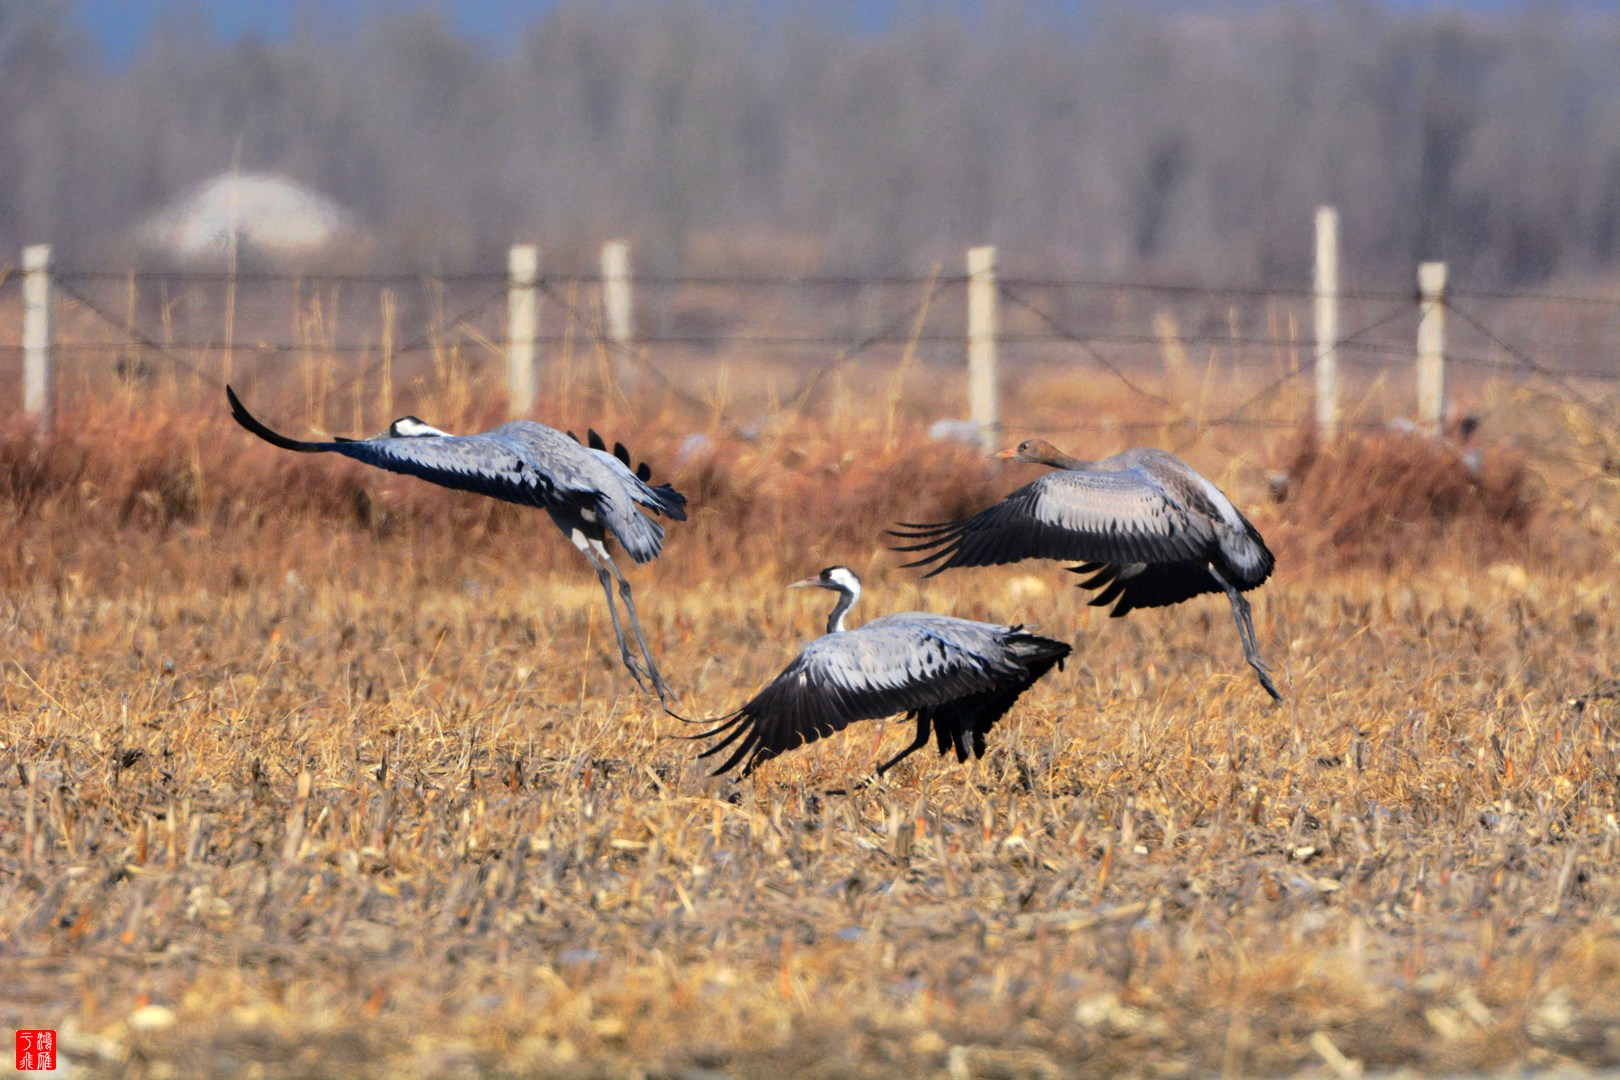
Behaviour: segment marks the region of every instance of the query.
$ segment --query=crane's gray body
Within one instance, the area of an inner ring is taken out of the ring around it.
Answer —
[[[917,542],[897,549],[927,553],[907,566],[929,566],[928,577],[954,567],[1006,564],[1032,558],[1079,561],[1072,571],[1092,575],[1080,585],[1100,592],[1090,601],[1095,607],[1113,604],[1112,617],[1122,617],[1134,609],[1170,606],[1207,593],[1226,593],[1231,601],[1248,660],[1270,695],[1281,700],[1258,654],[1247,600],[1239,595],[1267,581],[1276,561],[1258,531],[1219,488],[1174,455],[1154,448],[1137,448],[1092,463],[1068,459],[1061,465],[978,514],[953,523],[905,524],[892,534]]]
[[[959,760],[985,752],[985,735],[1022,693],[1071,652],[1069,644],[1030,633],[1020,626],[1000,625],[920,612],[885,615],[853,630],[837,629],[858,592],[858,580],[853,594],[846,591],[834,613],[830,632],[814,640],[767,686],[705,736],[727,736],[700,756],[706,757],[737,744],[716,774],[742,764],[745,776],[765,760],[843,729],[851,723],[904,713],[918,722],[914,743],[878,768],[880,774],[925,744],[932,730],[942,754],[954,749]]]
[[[417,476],[444,486],[545,509],[566,535],[578,531],[598,541],[611,534],[637,564],[652,560],[660,553],[665,535],[663,527],[637,507],[684,521],[684,500],[668,488],[653,488],[611,453],[582,445],[564,433],[534,421],[517,420],[474,435],[431,434],[381,435],[369,439],[309,444],[312,449],[329,450],[390,471]]]
[[[670,486],[646,483],[647,467],[634,470],[622,445],[609,454],[593,431],[589,447],[565,433],[533,421],[512,421],[475,435],[452,435],[409,416],[395,421],[386,433],[363,439],[295,440],[272,430],[250,414],[230,388],[226,388],[234,418],[246,429],[274,446],[298,452],[333,452],[388,471],[411,475],[445,487],[543,509],[593,565],[604,590],[623,661],[638,683],[647,675],[662,699],[669,692],[650,654],[634,606],[630,587],[606,548],[608,537],[615,538],[638,564],[658,557],[665,537],[664,527],[642,510],[684,521],[686,499]],[[647,668],[643,670],[632,655],[621,628],[609,578],[616,578]]]

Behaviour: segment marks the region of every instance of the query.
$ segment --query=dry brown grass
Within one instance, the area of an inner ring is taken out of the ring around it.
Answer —
[[[1246,1075],[1407,1066],[1423,1072],[1620,1060],[1619,702],[1600,689],[1620,655],[1611,540],[1558,507],[1614,508],[1613,478],[1502,453],[1473,487],[1411,444],[1347,442],[1299,463],[1286,502],[1202,442],[1191,453],[1245,504],[1283,556],[1277,578],[1256,595],[1258,630],[1289,701],[1274,709],[1251,679],[1219,599],[1110,622],[1051,564],[916,578],[881,548],[882,525],[978,507],[1030,474],[922,443],[912,393],[793,420],[752,444],[712,427],[715,449],[681,464],[678,433],[703,423],[668,403],[601,419],[604,403],[577,394],[546,419],[623,439],[693,499],[662,561],[631,571],[654,646],[692,713],[723,712],[774,672],[821,625],[823,604],[779,585],[834,560],[867,572],[866,614],[914,607],[1034,623],[1077,642],[1075,661],[1031,692],[970,767],[919,754],[879,785],[833,796],[893,748],[894,727],[869,724],[769,765],[747,783],[710,780],[616,663],[595,583],[541,515],[254,443],[212,408],[79,406],[67,436],[38,448],[18,432],[0,444],[4,657],[0,746],[0,931],[6,950],[0,1022],[60,1029],[65,1054],[92,1071],[141,1075],[924,1076]],[[346,405],[251,401],[278,424],[349,426]],[[1230,446],[1258,468],[1289,463],[1288,442],[1267,436]],[[446,425],[489,419],[490,404],[472,393]]]
[[[1306,524],[1298,534],[1311,543],[1315,557],[1373,564],[1393,574],[1414,563],[1465,545],[1475,560],[1524,559],[1561,550],[1560,537],[1548,534],[1539,513],[1537,483],[1521,450],[1498,446],[1481,452],[1477,461],[1470,461],[1464,448],[1450,439],[1433,440],[1414,433],[1384,431],[1356,434],[1323,447],[1310,433],[1300,438],[1284,469],[1287,479],[1276,494],[1288,504],[1288,515]]]

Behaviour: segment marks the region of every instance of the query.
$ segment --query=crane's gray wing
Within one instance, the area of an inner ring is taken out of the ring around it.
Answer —
[[[540,507],[556,504],[558,497],[552,477],[525,460],[510,440],[501,436],[502,429],[471,436],[439,435],[404,437],[381,435],[365,439],[338,439],[326,442],[296,440],[274,431],[250,414],[230,388],[226,390],[236,422],[260,438],[280,448],[300,452],[334,452],[389,471],[415,476],[445,487],[477,493],[510,502]],[[559,432],[557,440],[581,453],[587,452],[568,442]]]
[[[1210,524],[1200,516],[1191,514],[1142,468],[1107,472],[1053,471],[978,514],[956,522],[929,524],[903,523],[889,534],[915,542],[893,550],[927,553],[905,566],[931,566],[928,577],[954,567],[1006,564],[1034,557],[1104,563],[1148,563],[1200,560],[1214,536]]]
[[[812,642],[782,673],[739,710],[699,737],[724,736],[699,756],[708,757],[733,747],[730,755],[714,772],[719,775],[742,763],[744,776],[764,761],[838,731],[855,722],[898,714],[928,712],[939,733],[942,749],[947,745],[947,727],[954,743],[962,743],[958,731],[974,734],[982,752],[982,735],[1023,691],[1069,651],[1069,645],[1021,633],[1021,629],[915,613],[883,617],[856,630],[826,635]],[[1009,636],[1043,642],[1048,648],[1008,647]]]

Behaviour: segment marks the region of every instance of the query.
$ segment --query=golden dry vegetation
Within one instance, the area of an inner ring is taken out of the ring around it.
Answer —
[[[0,714],[0,1018],[12,1026],[57,1027],[64,1053],[88,1073],[155,1076],[1020,1077],[1419,1073],[1620,1062],[1620,658],[1613,437],[1576,407],[1488,386],[1475,391],[1505,422],[1486,426],[1479,478],[1449,448],[1357,429],[1337,446],[1311,447],[1286,427],[1211,430],[1185,452],[1245,506],[1280,555],[1277,577],[1256,595],[1257,628],[1288,701],[1275,708],[1251,678],[1223,599],[1109,621],[1054,563],[919,578],[883,548],[882,526],[977,508],[1035,474],[926,441],[940,373],[836,373],[752,441],[675,399],[606,400],[583,378],[549,389],[543,420],[621,438],[691,498],[692,521],[672,527],[664,559],[629,571],[655,648],[691,715],[724,713],[780,668],[825,619],[826,599],[780,588],[829,562],[849,562],[868,579],[858,618],[909,607],[1029,623],[1077,643],[1071,663],[1025,696],[976,764],[918,754],[877,785],[857,783],[903,736],[896,725],[868,724],[768,764],[746,782],[709,778],[683,733],[620,669],[595,580],[543,516],[333,459],[280,454],[230,425],[218,391],[70,398],[53,439],[12,430],[0,448],[3,710]],[[1032,426],[1139,420],[1128,397],[1056,368],[1019,377],[1007,410]],[[287,431],[378,429],[382,417],[309,378],[298,391],[248,394],[259,413]],[[442,372],[401,405],[463,431],[497,418],[487,386]],[[1186,427],[1050,436],[1091,457],[1140,441],[1179,446]],[[1290,389],[1266,415],[1297,420],[1309,406]],[[1263,474],[1285,468],[1286,498],[1274,499]],[[714,441],[683,459],[687,431]]]

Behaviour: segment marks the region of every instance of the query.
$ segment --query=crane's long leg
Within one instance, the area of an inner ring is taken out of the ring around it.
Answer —
[[[585,555],[594,568],[604,592],[612,626],[620,649],[622,662],[643,691],[648,689],[643,672],[631,651],[624,635],[615,603],[608,570],[592,549],[593,543],[580,532],[576,530],[570,532],[570,538]],[[656,685],[658,681],[655,671],[652,675]]]
[[[888,770],[913,753],[927,745],[930,735],[930,721],[927,713],[919,709],[918,716],[918,728],[916,736],[912,743],[876,769],[877,775],[881,776]]]
[[[1238,589],[1227,581],[1211,567],[1210,572],[1223,587],[1229,597],[1242,642],[1246,661],[1254,669],[1262,686],[1275,701],[1282,702],[1282,696],[1270,678],[1269,668],[1260,657],[1255,631],[1253,626],[1251,605]]]
[[[620,593],[628,613],[631,625],[645,662],[645,669],[661,702],[679,698],[660,674],[643,632],[634,603],[631,585],[619,569],[604,545],[597,541],[590,542],[619,583]],[[621,633],[621,646],[624,639]]]

